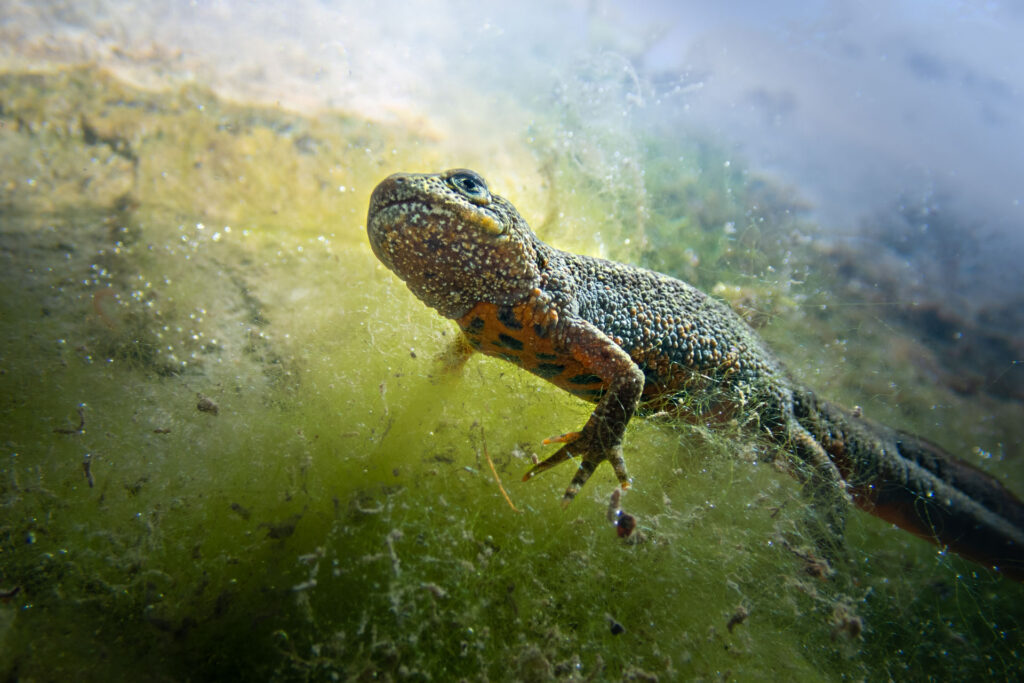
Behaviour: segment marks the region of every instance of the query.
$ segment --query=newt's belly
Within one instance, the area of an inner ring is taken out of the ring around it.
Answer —
[[[609,382],[593,373],[585,360],[577,359],[569,350],[557,348],[546,326],[535,323],[533,312],[529,304],[524,303],[513,306],[500,306],[489,303],[480,303],[457,322],[473,348],[487,355],[498,357],[513,363],[571,393],[588,401],[597,402],[607,389]]]

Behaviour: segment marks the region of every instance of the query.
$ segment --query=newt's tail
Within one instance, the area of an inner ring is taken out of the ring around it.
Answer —
[[[971,560],[994,568],[1010,578],[1024,582],[1024,503],[992,476],[953,456],[927,440],[862,418],[842,408],[817,399],[809,392],[797,398],[794,407],[797,419],[818,441],[839,470],[856,505],[862,509],[922,538],[949,549]]]

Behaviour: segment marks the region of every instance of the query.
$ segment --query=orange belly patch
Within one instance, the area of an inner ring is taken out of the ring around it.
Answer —
[[[500,306],[490,303],[480,303],[457,322],[473,348],[485,354],[507,360],[573,394],[588,401],[597,402],[608,388],[608,382],[595,374],[589,366],[576,358],[567,350],[557,348],[546,327],[536,323],[532,307],[527,303],[510,306]]]

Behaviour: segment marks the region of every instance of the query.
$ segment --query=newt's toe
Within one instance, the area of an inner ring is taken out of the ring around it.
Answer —
[[[567,451],[565,446],[543,461],[533,466],[523,477],[522,481],[528,481],[538,474],[554,467],[571,458],[572,454]]]
[[[546,438],[541,442],[545,445],[548,445],[558,443],[568,444],[574,442],[580,438],[582,432],[569,432],[553,437]]]
[[[600,461],[585,459],[580,462],[579,466],[563,496],[562,503],[563,508],[568,506],[591,476],[595,470]]]

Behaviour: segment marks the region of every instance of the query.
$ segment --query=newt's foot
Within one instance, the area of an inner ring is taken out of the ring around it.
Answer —
[[[475,350],[465,335],[460,333],[457,337],[450,342],[443,351],[436,356],[434,362],[446,376],[454,376],[461,372],[467,361],[473,354]]]
[[[605,460],[609,461],[623,489],[629,488],[630,482],[622,453],[621,444],[610,448],[602,448],[583,432],[573,432],[545,440],[544,443],[564,443],[562,447],[552,455],[529,470],[523,477],[523,481],[529,480],[538,474],[575,457],[580,457],[579,466],[563,496],[562,507],[568,506],[591,476],[599,464]]]

